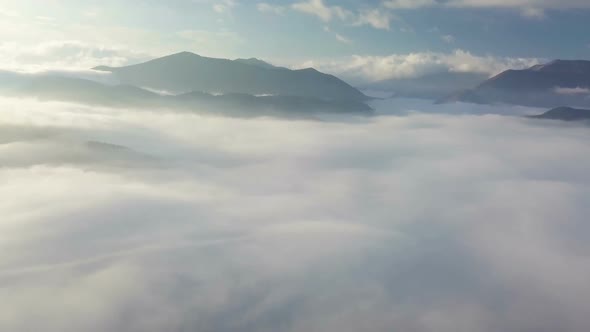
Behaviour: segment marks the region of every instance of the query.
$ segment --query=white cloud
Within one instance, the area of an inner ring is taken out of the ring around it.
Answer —
[[[438,3],[434,0],[387,0],[383,2],[383,6],[387,8],[394,9],[414,9],[424,7],[432,6]]]
[[[588,128],[499,116],[416,114],[404,117],[389,116],[341,121],[290,121],[266,118],[247,120],[160,111],[112,109],[58,103],[0,98],[0,198],[0,235],[0,331],[145,331],[285,331],[391,331],[392,325],[403,331],[445,332],[468,331],[585,331],[590,297],[587,282],[590,272],[587,216],[588,212],[590,152]],[[411,109],[436,111],[436,106],[423,103]],[[96,141],[128,147],[123,149],[86,143]],[[385,104],[382,108],[393,111],[407,108]]]
[[[91,45],[77,40],[57,40],[44,42],[33,46],[25,46],[14,43],[4,43],[0,44],[0,69],[13,69],[29,71],[41,71],[66,68],[69,70],[89,69],[98,65],[117,66],[121,66],[136,63],[149,59],[150,55],[121,48]]]
[[[350,39],[337,33],[336,32],[335,36],[337,40],[338,41],[342,43],[349,44],[353,43],[354,42]]]
[[[222,14],[227,12],[234,8],[237,4],[237,1],[233,0],[222,0],[215,3],[213,5],[213,10],[218,13]]]
[[[564,88],[566,87],[556,87],[555,90],[556,93],[566,95],[578,95],[582,94],[583,95],[585,94],[590,95],[590,88],[588,87]]]
[[[329,33],[334,35],[335,39],[339,42],[346,44],[352,44],[353,42],[353,40],[338,33],[333,32],[330,28],[329,26],[325,26],[324,29],[325,32]]]
[[[335,18],[342,20],[348,19],[353,15],[352,12],[339,6],[327,6],[323,0],[308,0],[304,2],[293,3],[291,7],[295,10],[306,14],[315,16],[319,18],[325,22],[329,22]]]
[[[373,9],[369,10],[365,10],[361,11],[358,17],[354,23],[354,25],[369,25],[376,29],[389,30],[390,28],[390,22],[393,16],[390,12],[377,9]]]
[[[455,37],[452,35],[444,35],[440,37],[442,38],[441,39],[447,43],[449,43],[450,44],[455,42]]]
[[[258,11],[265,13],[272,13],[278,15],[283,15],[285,11],[286,8],[282,6],[277,5],[273,5],[266,3],[258,3],[257,6]]]
[[[485,56],[479,56],[463,50],[457,50],[449,54],[429,52],[404,54],[397,54],[386,56],[367,56],[357,55],[345,58],[336,59],[307,61],[295,67],[300,68],[311,67],[340,76],[348,81],[358,84],[396,78],[408,78],[417,77],[432,73],[448,71],[485,73],[491,75],[497,74],[508,69],[527,68],[541,62],[541,59]]]
[[[294,10],[307,14],[315,16],[326,23],[336,19],[343,21],[354,26],[369,25],[376,29],[390,30],[390,22],[394,16],[389,11],[378,8],[368,9],[362,9],[357,12],[354,12],[339,6],[327,6],[323,0],[307,0],[309,1],[296,3],[291,6]]]

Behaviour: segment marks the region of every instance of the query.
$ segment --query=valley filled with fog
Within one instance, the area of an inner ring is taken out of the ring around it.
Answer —
[[[590,212],[590,130],[586,124],[535,120],[523,117],[544,110],[515,106],[488,106],[461,104],[434,105],[429,101],[402,99],[372,101],[374,116],[336,115],[291,119],[264,116],[244,118],[160,109],[116,108],[3,96],[0,100],[0,314],[0,331],[92,332],[111,331],[232,331],[315,332],[390,331],[485,332],[508,331],[584,331],[590,313],[588,219]]]

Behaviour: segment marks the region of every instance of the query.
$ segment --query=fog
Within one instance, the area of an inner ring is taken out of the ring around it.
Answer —
[[[588,216],[590,212],[590,130],[585,125],[540,121],[500,114],[532,114],[535,109],[462,105],[436,105],[410,100],[376,101],[377,116],[333,119],[288,120],[264,117],[245,119],[177,112],[100,108],[66,103],[0,98],[0,330],[62,332],[260,331],[297,332],[399,331],[410,332],[587,331],[590,312],[590,253]]]

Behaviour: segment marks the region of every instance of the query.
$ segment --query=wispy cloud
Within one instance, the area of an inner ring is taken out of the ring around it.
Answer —
[[[229,11],[237,5],[237,1],[235,0],[221,0],[216,3],[213,4],[212,7],[214,11],[221,14],[229,12]]]
[[[455,42],[456,39],[455,38],[453,35],[444,35],[440,37],[442,38],[441,39],[445,42],[450,44]]]
[[[353,24],[356,25],[367,25],[371,26],[376,29],[390,30],[390,22],[394,16],[390,12],[377,9],[371,9],[369,10],[363,10],[361,11]]]
[[[341,20],[345,20],[349,18],[353,15],[352,12],[340,6],[327,6],[323,0],[309,0],[302,2],[298,2],[291,5],[291,7],[295,10],[306,14],[315,16],[325,22],[330,22],[335,18]]]
[[[0,69],[15,69],[23,71],[34,71],[54,69],[88,69],[99,65],[118,66],[126,65],[135,63],[152,58],[148,54],[137,52],[122,48],[92,45],[81,41],[73,40],[56,40],[44,42],[33,46],[24,46],[13,43],[8,43],[0,44]]]
[[[392,9],[415,9],[425,7],[437,5],[437,1],[433,0],[387,0],[382,3],[384,7]]]
[[[426,74],[440,72],[469,72],[484,73],[490,75],[496,74],[507,69],[527,68],[543,61],[541,59],[529,58],[519,58],[484,56],[476,55],[464,50],[459,49],[451,53],[437,53],[431,52],[400,54],[385,56],[364,56],[358,55],[337,59],[307,61],[299,65],[303,67],[312,67],[341,76],[351,82],[360,83],[374,82],[387,79],[419,77]]]
[[[265,3],[258,3],[257,6],[258,11],[265,13],[272,13],[278,15],[282,15],[284,14],[286,9],[284,6],[276,5]]]
[[[330,27],[329,26],[325,26],[324,29],[324,31],[328,33],[333,34],[336,40],[341,43],[348,44],[352,44],[353,42],[353,40],[338,33],[332,31]]]

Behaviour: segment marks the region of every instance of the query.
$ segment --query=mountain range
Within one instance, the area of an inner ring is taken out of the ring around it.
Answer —
[[[325,100],[317,98],[293,96],[255,96],[246,94],[232,93],[217,95],[197,91],[174,95],[163,95],[131,85],[106,85],[88,80],[73,78],[48,76],[31,79],[27,83],[12,91],[13,94],[21,96],[32,96],[44,100],[53,100],[68,101],[113,107],[131,107],[147,109],[163,108],[204,112],[214,112],[237,116],[258,116],[262,115],[301,116],[308,114],[320,112],[339,113],[371,113],[371,108],[360,101],[340,100]]]
[[[510,104],[537,107],[553,108],[562,106],[583,107],[590,107],[590,61],[578,60],[556,60],[543,65],[538,65],[522,70],[507,70],[481,83],[473,88],[457,92],[439,100],[438,103],[457,102],[465,102],[483,104]]]
[[[466,90],[475,86],[489,78],[489,75],[481,73],[457,72],[446,71],[446,72],[433,73],[409,78],[398,78],[383,80],[361,86],[361,89],[376,92],[382,95],[394,97],[423,99],[438,100],[446,97],[458,91]]]
[[[95,80],[70,77],[62,75],[40,75],[18,74],[0,71],[0,89],[5,94],[40,98],[46,100],[57,100],[118,107],[165,108],[213,112],[243,116],[271,115],[298,116],[319,112],[356,113],[369,114],[372,109],[365,103],[370,99],[357,89],[334,76],[322,73],[312,68],[295,70],[274,66],[256,58],[229,60],[204,57],[188,52],[182,52],[135,65],[117,68],[100,66],[93,69],[99,71],[108,71],[112,80],[118,84],[106,84]]]
[[[182,52],[134,65],[116,68],[103,66],[96,67],[94,73],[96,77],[109,78],[109,83],[87,77],[77,78],[56,74],[43,75],[19,74],[0,70],[0,90],[15,95],[119,107],[165,108],[213,112],[223,112],[228,114],[250,116],[274,114],[299,116],[318,112],[357,113],[370,114],[372,108],[366,104],[370,99],[358,89],[332,75],[325,74],[311,68],[299,70],[293,70],[276,66],[255,58],[230,60],[204,57],[188,52]],[[544,118],[569,117],[579,109],[590,107],[590,61],[578,60],[557,60],[521,70],[507,70],[489,79],[483,74],[448,72],[426,75],[422,77],[381,81],[364,87],[388,93],[393,97],[427,98],[441,103],[460,102],[483,104],[509,104],[558,109],[548,112]],[[572,107],[569,111],[558,107]]]

